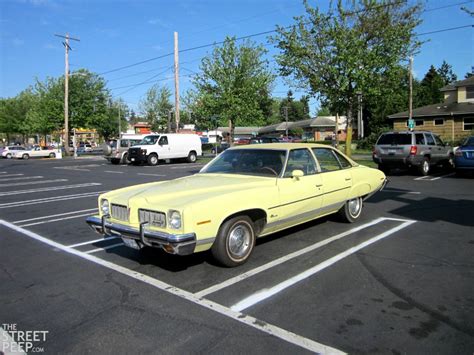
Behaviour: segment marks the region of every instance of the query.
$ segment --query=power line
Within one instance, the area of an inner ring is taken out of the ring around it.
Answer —
[[[154,75],[151,77],[137,84],[134,84],[118,88],[112,89],[110,90],[116,90],[122,88],[130,87],[130,88],[114,96],[119,96],[124,94],[125,93],[130,91],[139,86],[152,82],[151,80],[165,73],[170,69],[173,67],[169,67],[164,71]],[[167,79],[161,79],[158,81],[169,80]]]
[[[472,0],[471,1],[467,1],[454,4],[447,5],[435,8],[427,9],[422,12],[429,12],[438,10],[448,8],[457,6],[467,4],[472,3]]]
[[[443,32],[455,30],[464,28],[473,27],[474,27],[474,24],[470,24],[472,25],[467,25],[456,27],[449,28],[445,29],[428,32],[423,33],[416,35],[419,36],[431,34]]]

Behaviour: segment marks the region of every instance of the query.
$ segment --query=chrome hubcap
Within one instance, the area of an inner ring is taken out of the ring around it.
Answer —
[[[424,172],[428,172],[429,168],[429,164],[426,160],[424,163],[423,161],[423,168]]]
[[[355,198],[357,199],[350,200],[348,204],[349,213],[353,216],[357,216],[360,211],[361,207],[361,202],[359,198]]]
[[[238,225],[231,230],[228,241],[229,245],[229,250],[231,254],[237,257],[243,257],[246,253],[250,247],[251,235],[249,229],[242,225]]]

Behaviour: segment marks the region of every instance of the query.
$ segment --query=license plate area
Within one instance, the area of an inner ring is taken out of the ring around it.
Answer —
[[[127,238],[122,238],[123,243],[128,247],[132,248],[133,249],[140,250],[141,248],[141,247],[135,240]]]

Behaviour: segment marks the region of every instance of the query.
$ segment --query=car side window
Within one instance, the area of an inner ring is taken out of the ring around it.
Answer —
[[[290,151],[288,158],[287,166],[285,172],[284,177],[291,177],[294,170],[302,170],[304,173],[304,175],[311,175],[316,173],[316,165],[314,160],[310,153],[307,149],[295,149]]]
[[[418,145],[423,145],[427,144],[425,142],[424,135],[419,133],[418,133],[416,134],[415,135],[416,144]]]
[[[436,135],[433,135],[437,145],[442,146],[444,146],[444,144],[441,139],[441,138]]]
[[[167,136],[162,136],[159,141],[159,145],[168,145],[168,141]]]
[[[436,145],[435,142],[435,141],[432,136],[431,134],[425,134],[428,146],[429,145],[434,145],[432,146]]]
[[[338,160],[335,155],[331,149],[321,148],[314,148],[312,149],[319,163],[322,172],[334,171],[342,169],[341,168],[341,166]]]
[[[352,164],[341,154],[339,152],[333,151],[333,154],[335,154],[338,160],[343,169],[349,168],[352,167]]]
[[[129,140],[121,140],[120,143],[120,147],[123,148],[127,148],[129,145]]]

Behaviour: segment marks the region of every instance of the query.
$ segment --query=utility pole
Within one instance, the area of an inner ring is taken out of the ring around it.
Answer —
[[[358,139],[364,138],[363,137],[363,130],[362,111],[362,92],[358,91],[356,93],[358,101],[358,116],[357,127]]]
[[[120,138],[121,134],[121,106],[119,101],[118,105],[119,103],[118,110],[118,138]]]
[[[64,133],[63,144],[65,144],[65,156],[69,156],[69,127],[68,104],[68,100],[69,92],[68,88],[69,84],[69,50],[73,50],[69,45],[69,40],[81,41],[76,38],[70,37],[67,32],[65,36],[61,35],[55,34],[55,36],[66,39],[62,42],[65,48],[65,84],[64,91],[65,89],[64,102]]]
[[[413,61],[413,57],[410,57],[409,74],[409,116],[408,125],[410,130],[413,130],[414,126],[414,122],[412,116],[413,113],[412,104],[413,87],[412,82],[412,73]]]
[[[288,106],[284,106],[286,107],[283,107],[285,118],[286,123],[285,130],[285,134],[288,139]]]
[[[180,113],[180,109],[179,86],[179,68],[178,45],[178,33],[174,31],[174,65],[175,87],[175,113],[176,129],[176,133],[180,132],[179,131]]]

